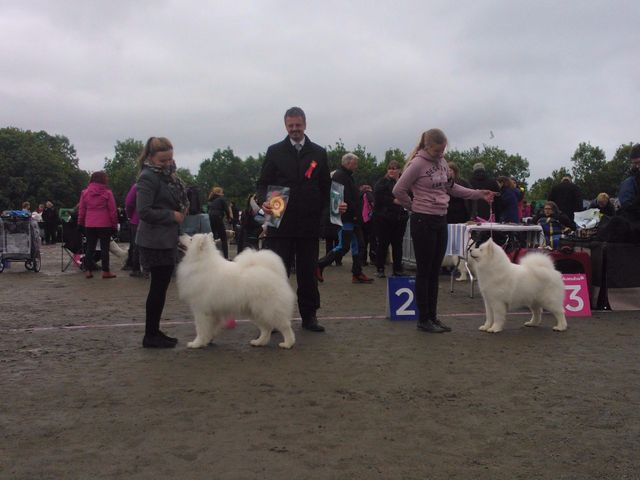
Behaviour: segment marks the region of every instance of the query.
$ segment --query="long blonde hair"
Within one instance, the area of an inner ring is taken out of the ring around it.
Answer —
[[[447,137],[441,129],[434,128],[426,131],[422,133],[417,144],[410,153],[407,158],[407,162],[404,167],[403,171],[407,169],[413,159],[416,155],[418,151],[423,149],[430,145],[436,144],[437,145],[447,144],[448,142]]]

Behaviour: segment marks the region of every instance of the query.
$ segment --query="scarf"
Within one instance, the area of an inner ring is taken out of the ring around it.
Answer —
[[[168,168],[162,168],[151,163],[146,159],[143,165],[157,174],[166,178],[170,192],[176,201],[180,212],[183,212],[189,208],[189,202],[184,182],[180,179],[176,173],[176,168],[174,163]]]

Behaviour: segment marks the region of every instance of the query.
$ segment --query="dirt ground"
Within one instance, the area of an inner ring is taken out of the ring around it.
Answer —
[[[16,262],[0,276],[0,478],[11,479],[487,479],[640,479],[640,319],[637,312],[595,312],[591,318],[570,319],[567,333],[552,332],[552,319],[545,314],[545,327],[534,329],[521,326],[527,317],[521,313],[511,314],[505,331],[494,336],[477,330],[483,319],[481,298],[469,298],[466,285],[457,284],[454,294],[448,292],[448,277],[442,276],[439,305],[443,320],[454,328],[452,333],[436,335],[417,332],[414,322],[392,322],[386,319],[385,282],[378,280],[373,285],[352,285],[348,265],[326,269],[319,318],[328,331],[321,335],[300,330],[299,319],[295,321],[297,344],[290,352],[277,348],[278,334],[267,348],[253,348],[248,343],[258,329],[243,321],[233,330],[225,330],[213,346],[193,352],[185,346],[195,335],[189,311],[180,301],[172,283],[162,326],[181,341],[174,350],[155,351],[141,348],[147,280],[132,278],[122,271],[114,280],[85,279],[76,267],[61,273],[59,246],[44,246],[42,271],[35,275]]]

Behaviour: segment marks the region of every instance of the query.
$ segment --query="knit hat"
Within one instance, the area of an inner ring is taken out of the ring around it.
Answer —
[[[473,170],[474,172],[478,170],[485,170],[484,164],[479,162],[473,165]]]
[[[637,144],[633,145],[630,151],[630,160],[640,158],[640,144]]]

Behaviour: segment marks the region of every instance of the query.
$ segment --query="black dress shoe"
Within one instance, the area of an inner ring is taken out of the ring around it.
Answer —
[[[432,333],[444,333],[445,331],[444,329],[431,320],[427,320],[423,321],[419,321],[417,325],[417,329],[425,332]]]
[[[307,319],[303,319],[302,322],[302,328],[309,331],[316,332],[324,332],[325,328],[317,322],[317,319],[314,315],[314,317]]]
[[[144,348],[174,348],[177,344],[166,339],[162,336],[158,334],[154,336],[144,336],[142,344]]]
[[[448,326],[444,324],[438,319],[434,319],[433,322],[435,324],[444,330],[444,332],[451,332],[452,329]]]
[[[178,342],[178,339],[173,337],[171,337],[165,334],[164,332],[160,331],[159,334],[162,337],[166,340],[175,344],[179,343]]]

